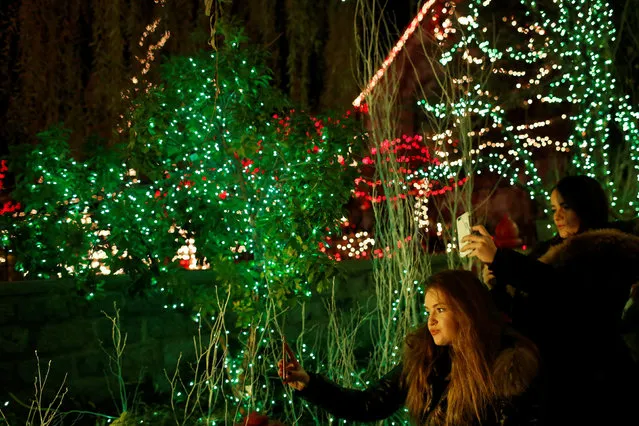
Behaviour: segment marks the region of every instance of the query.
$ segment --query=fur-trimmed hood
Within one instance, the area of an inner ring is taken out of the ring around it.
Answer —
[[[614,229],[601,229],[578,234],[551,248],[539,258],[541,262],[552,265],[562,272],[563,280],[571,282],[568,287],[572,290],[578,300],[584,303],[593,303],[593,306],[610,304],[609,308],[620,312],[628,299],[632,285],[639,282],[639,236],[627,233]]]
[[[518,335],[511,335],[514,345],[510,347],[503,349],[497,357],[494,364],[493,371],[493,375],[499,396],[503,398],[510,398],[521,394],[528,390],[534,380],[537,376],[539,371],[539,354],[537,348],[530,340]]]
[[[557,245],[550,248],[545,254],[540,257],[539,261],[556,266],[565,266],[576,262],[583,263],[588,260],[594,260],[596,266],[603,266],[609,264],[618,265],[621,261],[628,266],[639,270],[639,236],[625,233],[615,229],[601,229],[582,233],[569,238]]]

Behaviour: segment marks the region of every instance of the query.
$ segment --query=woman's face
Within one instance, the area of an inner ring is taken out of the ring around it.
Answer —
[[[566,205],[560,193],[555,189],[551,194],[551,205],[553,213],[553,218],[559,234],[563,238],[577,234],[581,225],[580,220],[576,213]]]
[[[428,315],[428,328],[433,338],[436,345],[441,346],[451,345],[457,334],[458,325],[454,318],[454,314],[450,309],[443,294],[439,290],[427,290],[425,298],[425,308]]]

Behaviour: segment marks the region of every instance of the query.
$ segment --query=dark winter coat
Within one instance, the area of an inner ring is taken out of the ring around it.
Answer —
[[[556,424],[577,424],[581,421],[613,425],[639,424],[634,406],[639,400],[639,374],[621,334],[621,318],[632,284],[639,281],[639,237],[609,229],[585,232],[572,237],[553,247],[537,261],[514,251],[499,249],[490,267],[496,277],[529,294],[534,303],[536,336],[547,369],[548,403]]]
[[[505,314],[508,320],[516,330],[517,330],[536,341],[541,337],[536,334],[541,330],[537,326],[535,318],[539,303],[535,298],[536,294],[530,295],[519,288],[514,287],[501,278],[498,278],[491,281],[491,294],[494,301],[501,312]],[[548,252],[551,248],[560,244],[566,241],[557,234],[551,239],[539,242],[529,251],[526,254],[529,258],[537,260]],[[631,220],[610,222],[606,227],[608,229],[615,229],[625,233],[639,236],[639,218]],[[636,304],[631,307],[629,316],[639,315]],[[639,341],[639,336],[632,337],[632,339]],[[635,355],[639,358],[639,352]]]
[[[504,335],[502,342],[503,348],[496,359],[493,369],[493,374],[501,396],[495,405],[498,419],[494,414],[480,423],[485,426],[500,425],[508,426],[523,425],[539,425],[539,419],[542,415],[541,398],[538,376],[539,361],[536,348],[530,344],[528,340],[524,341],[510,335]],[[297,394],[311,403],[324,409],[338,418],[353,421],[371,422],[387,418],[404,406],[407,395],[406,381],[411,379],[403,376],[401,363],[378,381],[364,390],[356,390],[344,388],[324,377],[317,374],[309,373],[311,378],[308,386]],[[422,424],[433,425],[438,424],[431,415],[436,407],[445,410],[446,402],[446,389],[450,367],[447,354],[446,359],[438,365],[436,376],[431,382],[433,387],[433,401],[437,401],[425,415]]]

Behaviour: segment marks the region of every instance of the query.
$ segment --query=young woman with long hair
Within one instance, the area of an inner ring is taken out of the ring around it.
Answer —
[[[362,391],[344,388],[317,374],[306,372],[289,350],[289,360],[279,362],[279,373],[284,381],[297,390],[297,394],[340,418],[355,421],[373,421],[386,418],[405,405],[414,424],[461,426],[468,425],[515,425],[540,424],[541,410],[540,395],[537,383],[539,364],[537,350],[532,342],[505,326],[497,312],[485,287],[470,271],[443,271],[431,277],[426,288],[425,307],[429,320],[406,337],[403,354],[403,361],[375,384]]]

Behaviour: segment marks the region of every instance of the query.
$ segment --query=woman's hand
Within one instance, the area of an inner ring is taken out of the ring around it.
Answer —
[[[497,251],[497,248],[491,236],[482,225],[474,225],[471,229],[479,233],[481,235],[472,234],[465,236],[462,241],[467,243],[459,249],[463,252],[472,251],[467,255],[470,257],[476,257],[485,264],[489,264],[493,262]]]
[[[284,358],[278,362],[278,374],[283,381],[291,387],[299,391],[305,388],[308,384],[310,380],[308,373],[304,370],[296,359],[295,355],[286,342],[284,344]]]
[[[489,269],[488,265],[483,265],[482,270],[482,278],[484,283],[488,288],[492,290],[494,283],[495,277],[491,270]]]

